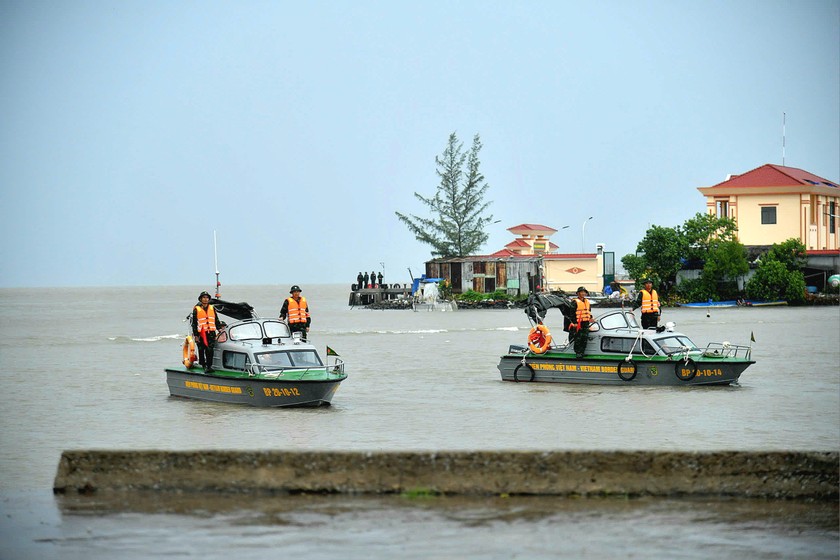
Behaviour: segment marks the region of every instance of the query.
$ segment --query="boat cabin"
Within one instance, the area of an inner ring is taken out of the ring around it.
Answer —
[[[220,354],[222,366],[225,370],[248,372],[254,375],[292,370],[299,371],[317,367],[322,371],[325,366],[314,347],[302,341],[299,333],[291,333],[287,325],[276,319],[254,318],[238,322],[225,327],[217,338],[216,354]]]

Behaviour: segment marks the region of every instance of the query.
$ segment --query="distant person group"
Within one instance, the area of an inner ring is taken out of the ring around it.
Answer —
[[[204,291],[198,295],[198,304],[194,306],[190,319],[193,338],[196,347],[199,364],[207,374],[213,372],[213,363],[214,349],[218,333],[227,325],[219,319],[215,308],[211,303],[211,296],[208,292]],[[293,285],[290,289],[290,296],[285,299],[281,308],[279,318],[286,322],[292,334],[298,332],[303,342],[307,342],[307,337],[311,324],[311,316],[306,298],[301,295],[302,291],[299,285]]]
[[[367,289],[381,287],[382,285],[383,275],[381,271],[378,273],[371,271],[370,273],[366,272],[359,272],[356,279],[356,289]]]

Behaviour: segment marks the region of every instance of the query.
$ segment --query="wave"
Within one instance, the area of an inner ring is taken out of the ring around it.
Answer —
[[[184,338],[185,335],[181,334],[174,334],[170,335],[165,335],[146,337],[138,337],[120,336],[108,337],[108,340],[118,342],[157,342],[163,340],[179,339]]]
[[[390,330],[386,329],[366,330],[338,330],[326,329],[312,334],[309,336],[338,336],[368,334],[393,335],[427,335],[454,333],[477,332],[496,332],[500,331],[513,332],[520,331],[519,327],[512,326],[512,327],[472,328],[444,329],[398,329]]]

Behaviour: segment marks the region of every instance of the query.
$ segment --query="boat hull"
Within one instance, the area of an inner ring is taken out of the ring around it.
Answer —
[[[177,367],[165,369],[170,396],[234,404],[241,404],[259,407],[313,407],[329,405],[341,382],[346,379],[346,375],[331,375],[324,379],[297,379],[293,380],[271,379],[263,379],[256,377],[230,377],[223,374],[208,374],[198,370]]]
[[[632,362],[627,362],[624,356],[595,355],[579,359],[572,353],[550,352],[539,355],[529,354],[523,359],[523,354],[510,354],[502,356],[498,367],[503,381],[527,382],[543,382],[604,385],[661,386],[729,385],[738,381],[742,372],[754,362],[750,360],[727,358],[712,359],[701,357],[687,361],[679,359],[633,357]]]

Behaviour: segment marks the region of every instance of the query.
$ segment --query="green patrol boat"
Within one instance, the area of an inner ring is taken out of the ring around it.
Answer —
[[[531,294],[526,311],[534,327],[531,332],[542,339],[527,346],[511,345],[498,364],[502,380],[518,382],[545,382],[606,385],[665,386],[727,385],[736,384],[746,368],[755,363],[751,358],[751,346],[735,345],[728,342],[710,343],[703,349],[697,347],[687,335],[676,331],[674,322],[670,322],[656,329],[642,329],[631,311],[623,309],[610,311],[594,319],[587,337],[584,357],[576,358],[572,340],[561,344],[553,340],[542,320],[550,308],[571,309],[569,298],[551,294]]]
[[[248,303],[234,303],[212,298],[211,303],[219,313],[238,320],[229,325],[225,325],[218,335],[213,354],[212,372],[206,373],[195,361],[191,337],[186,337],[183,348],[183,361],[181,365],[164,369],[171,396],[209,401],[265,407],[315,407],[330,404],[341,382],[347,378],[344,362],[328,350],[324,360],[314,346],[302,341],[299,333],[291,333],[286,323],[274,318],[259,318]]]

